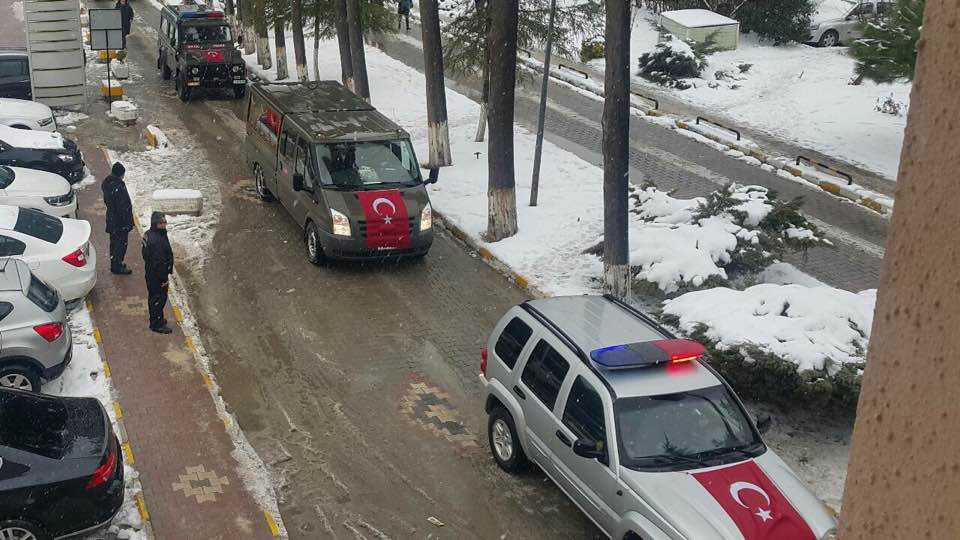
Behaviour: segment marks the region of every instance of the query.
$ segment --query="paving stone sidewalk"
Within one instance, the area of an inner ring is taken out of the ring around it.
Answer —
[[[213,539],[269,539],[281,535],[275,520],[262,510],[237,475],[238,462],[231,456],[234,446],[209,390],[210,380],[196,366],[193,344],[176,323],[180,312],[169,305],[166,313],[174,332],[170,336],[149,332],[144,274],[138,231],[131,231],[126,263],[134,272],[129,276],[116,276],[109,272],[107,235],[104,231],[105,212],[99,184],[109,171],[107,159],[101,148],[81,146],[84,157],[97,182],[79,193],[80,218],[91,221],[93,242],[98,254],[98,284],[88,298],[101,347],[118,394],[129,443],[125,453],[139,472],[144,496],[140,510],[148,515],[156,538],[175,540],[194,538]]]

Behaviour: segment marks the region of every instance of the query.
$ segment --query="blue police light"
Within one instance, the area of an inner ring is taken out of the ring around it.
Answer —
[[[648,367],[664,364],[673,364],[687,362],[698,359],[704,355],[706,351],[703,345],[695,341],[683,339],[671,339],[636,343],[612,346],[594,350],[590,354],[592,360],[603,369],[612,370],[630,369]]]

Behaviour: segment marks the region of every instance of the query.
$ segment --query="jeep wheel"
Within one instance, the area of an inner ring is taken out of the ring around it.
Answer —
[[[259,198],[264,201],[272,201],[273,199],[272,193],[266,188],[264,175],[261,167],[258,163],[254,165],[254,171],[255,191]]]
[[[169,67],[163,60],[162,55],[158,60],[158,66],[161,71],[161,76],[163,80],[167,80],[171,79],[172,73]]]
[[[189,101],[190,97],[190,91],[187,86],[183,78],[182,74],[178,73],[176,79],[176,87],[179,99],[183,102]]]
[[[0,387],[11,388],[27,391],[38,392],[41,384],[39,376],[35,370],[25,366],[19,365],[8,365],[0,368]]]
[[[507,411],[501,407],[497,407],[489,414],[488,425],[488,435],[491,452],[498,465],[505,471],[512,474],[516,474],[522,471],[528,462],[519,441],[513,419]]]
[[[325,260],[318,230],[316,226],[313,222],[308,222],[305,234],[305,244],[308,260],[313,264],[318,266],[323,264]]]
[[[246,92],[246,85],[233,85],[233,92],[236,99],[240,99],[244,97]]]

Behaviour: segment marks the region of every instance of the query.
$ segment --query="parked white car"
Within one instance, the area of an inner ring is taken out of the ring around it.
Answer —
[[[896,7],[896,2],[889,0],[869,0],[855,4],[844,16],[823,19],[812,23],[810,27],[810,36],[807,41],[822,47],[830,47],[838,45],[848,45],[863,36],[863,28],[866,23],[888,13]]]
[[[8,256],[23,260],[37,276],[57,289],[65,301],[77,300],[85,296],[96,284],[96,252],[90,240],[91,226],[87,221],[50,216],[37,210],[10,206],[0,206],[0,257]]]
[[[54,115],[50,107],[38,102],[6,98],[0,98],[0,124],[21,129],[26,129],[46,131],[56,131],[57,127]]]
[[[59,175],[44,171],[15,167],[0,166],[0,205],[16,206],[36,209],[53,216],[77,218],[77,200],[71,186],[64,178]]]

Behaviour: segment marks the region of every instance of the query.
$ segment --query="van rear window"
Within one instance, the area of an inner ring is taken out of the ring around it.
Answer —
[[[498,340],[495,346],[495,351],[498,357],[511,369],[514,367],[521,352],[532,334],[531,328],[519,318],[513,318],[507,325]]]
[[[50,243],[56,244],[62,236],[63,232],[63,224],[60,219],[32,209],[20,208],[14,230],[19,232]]]

